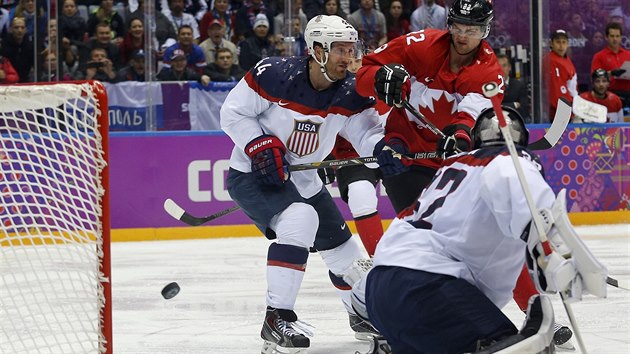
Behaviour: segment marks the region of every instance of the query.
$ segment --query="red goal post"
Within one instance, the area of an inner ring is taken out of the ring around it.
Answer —
[[[112,328],[108,156],[108,122],[107,95],[103,85],[95,80],[70,82],[0,86],[0,319],[0,342],[3,349],[13,353],[112,353]]]

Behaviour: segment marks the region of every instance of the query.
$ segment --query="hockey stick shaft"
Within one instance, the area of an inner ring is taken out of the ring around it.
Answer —
[[[358,157],[354,158],[334,160],[325,160],[325,161],[291,165],[289,167],[289,171],[301,171],[306,170],[348,166],[357,165],[363,165],[369,163],[377,163],[377,157]],[[437,152],[420,152],[416,153],[400,154],[403,158],[412,160],[421,159],[430,159],[439,157]]]

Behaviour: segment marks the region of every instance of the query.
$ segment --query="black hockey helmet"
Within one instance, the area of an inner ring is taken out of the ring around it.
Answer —
[[[476,121],[471,133],[474,149],[490,146],[505,144],[500,128],[498,119],[493,108],[489,108],[482,111]],[[507,124],[515,144],[525,148],[528,145],[529,133],[521,116],[514,108],[503,106],[502,109]]]
[[[480,26],[482,33],[482,38],[486,38],[489,34],[491,23],[493,19],[493,7],[490,1],[484,0],[456,0],[449,9],[447,20],[447,24],[449,29],[453,23],[460,23],[465,25]]]
[[[605,69],[599,68],[594,71],[593,72],[591,76],[593,82],[598,78],[602,77],[606,79],[606,80],[610,82],[610,79],[608,73]]]

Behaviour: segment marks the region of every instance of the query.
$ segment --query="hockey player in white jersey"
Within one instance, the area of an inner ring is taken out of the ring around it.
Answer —
[[[309,251],[318,251],[330,271],[330,278],[338,290],[349,313],[351,326],[357,338],[364,339],[376,331],[355,315],[350,304],[350,287],[341,277],[355,260],[362,256],[361,247],[353,238],[341,214],[315,171],[311,170],[288,173],[288,165],[322,161],[332,150],[337,134],[349,140],[362,156],[372,156],[376,144],[383,142],[383,129],[379,122],[374,99],[360,96],[355,92],[354,75],[347,71],[348,66],[361,52],[357,49],[358,32],[342,18],[335,16],[316,16],[306,25],[305,36],[310,56],[285,58],[273,57],[264,59],[248,72],[227,97],[221,109],[221,126],[234,142],[227,180],[227,188],[230,195],[267,238],[276,240],[269,246],[267,258],[267,309],[261,336],[264,340],[263,353],[286,352],[303,352],[311,343],[301,328],[294,307],[306,267]]]
[[[457,353],[470,352],[533,353],[553,351],[553,310],[547,295],[532,295],[527,321],[520,332],[501,310],[512,298],[512,292],[527,255],[527,263],[537,288],[544,293],[562,292],[571,300],[580,300],[582,292],[606,297],[606,270],[592,255],[575,234],[567,218],[564,191],[556,198],[540,171],[541,166],[524,147],[528,141],[528,132],[518,112],[510,108],[503,108],[533,200],[539,213],[544,216],[546,236],[542,240],[551,239],[561,252],[554,251],[546,255],[541,252],[541,239],[537,232],[512,160],[503,139],[495,113],[491,108],[480,114],[472,131],[474,151],[457,155],[445,160],[432,182],[424,191],[414,209],[408,211],[408,217],[395,219],[378,244],[373,261],[374,267],[355,284],[356,277],[346,277],[347,282],[353,285],[353,303],[357,313],[371,322],[386,339],[393,353]]]

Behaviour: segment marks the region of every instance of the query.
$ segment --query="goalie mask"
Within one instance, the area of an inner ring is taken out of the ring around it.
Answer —
[[[491,3],[486,0],[456,0],[450,8],[447,17],[447,26],[451,34],[454,30],[451,24],[456,23],[471,26],[479,26],[480,30],[479,32],[473,31],[470,33],[466,33],[466,35],[483,39],[487,37],[490,31],[491,23],[493,19],[493,8]]]
[[[476,149],[483,147],[506,144],[499,126],[499,122],[495,112],[492,108],[488,108],[480,113],[472,130],[471,135],[473,143],[473,148]],[[508,128],[515,144],[525,148],[528,144],[529,134],[523,119],[517,111],[510,107],[503,106],[502,109]]]
[[[304,35],[310,56],[320,65],[320,70],[328,81],[335,82],[327,74],[325,66],[331,53],[338,55],[347,57],[351,60],[360,59],[363,53],[362,44],[359,40],[358,33],[355,28],[342,18],[334,15],[330,16],[323,15],[319,15],[309,21],[304,32]],[[316,58],[315,45],[321,46],[324,50],[324,56],[320,59]],[[336,48],[334,44],[336,42],[354,43],[354,46],[347,48]]]

